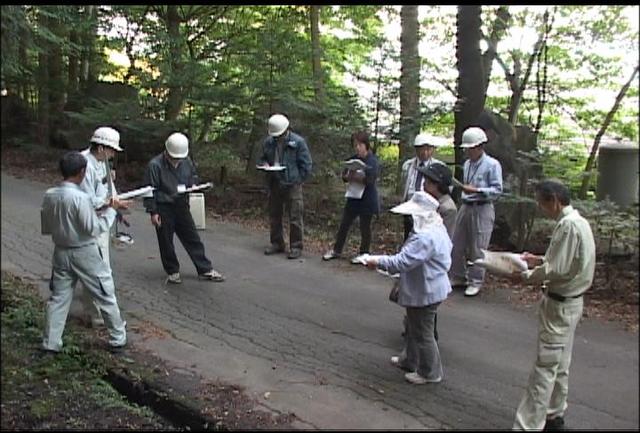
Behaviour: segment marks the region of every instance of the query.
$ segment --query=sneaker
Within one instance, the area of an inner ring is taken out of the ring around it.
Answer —
[[[463,279],[455,278],[451,278],[450,281],[452,288],[457,288],[466,287],[467,285],[466,281]]]
[[[406,372],[413,372],[413,370],[405,366],[402,361],[400,356],[392,356],[390,359],[390,363],[394,366]]]
[[[362,253],[352,258],[350,262],[352,263],[350,264],[362,264],[363,262],[363,258],[369,255],[367,254],[369,253]]]
[[[469,285],[466,289],[464,293],[465,296],[470,296],[468,297],[475,296],[479,293],[480,289],[480,287],[475,285]]]
[[[217,271],[213,269],[203,274],[199,274],[199,279],[212,281],[215,282],[221,282],[225,281],[225,277]]]
[[[270,255],[279,253],[283,253],[285,250],[284,246],[280,246],[272,244],[273,245],[271,245],[265,249],[264,254],[266,255]]]
[[[297,248],[292,248],[287,257],[289,258],[287,259],[296,259],[300,257],[301,257],[302,251],[302,250]]]
[[[172,273],[174,274],[169,274],[166,280],[167,283],[175,284],[179,284],[182,283],[181,277],[179,273]]]
[[[543,431],[562,431],[566,430],[564,421],[563,417],[554,417],[556,418],[547,419],[544,426]]]
[[[409,382],[417,385],[429,383],[437,383],[441,382],[442,378],[440,377],[439,377],[435,379],[428,379],[423,377],[416,372],[410,372],[405,374],[405,379]]]
[[[323,260],[328,261],[334,259],[339,258],[342,256],[338,253],[336,253],[333,249],[331,250],[330,250],[322,256]]]

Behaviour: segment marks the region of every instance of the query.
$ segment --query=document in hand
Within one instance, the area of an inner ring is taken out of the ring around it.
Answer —
[[[213,183],[211,182],[207,182],[207,183],[196,185],[194,185],[184,190],[185,193],[189,193],[191,192],[198,191],[206,189],[213,187]]]
[[[378,259],[383,256],[379,255],[374,255],[366,254],[366,253],[359,256],[358,257],[358,262],[366,266],[367,262],[368,259],[372,258],[377,260]],[[390,274],[390,273],[386,271],[381,269],[377,269],[377,273],[378,272],[384,275],[396,279],[394,278],[399,278],[399,274]]]
[[[147,186],[140,188],[123,193],[118,194],[118,199],[125,200],[137,197],[151,197],[154,187],[150,186]]]
[[[345,195],[346,198],[350,198],[361,199],[363,195],[365,187],[366,186],[362,183],[356,182],[349,182],[347,185]]]
[[[346,169],[347,168],[351,170],[365,169],[367,166],[362,160],[355,158],[342,162]]]
[[[286,169],[286,167],[284,166],[266,166],[256,165],[256,168],[265,171],[282,171]]]
[[[528,269],[527,264],[520,256],[520,254],[507,252],[494,252],[482,249],[484,256],[483,258],[475,260],[474,264],[484,267],[489,271],[497,274],[508,275],[514,272],[523,272]]]

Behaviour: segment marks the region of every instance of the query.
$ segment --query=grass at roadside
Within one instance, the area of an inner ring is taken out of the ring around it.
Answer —
[[[2,328],[1,339],[1,378],[2,384],[1,429],[171,429],[171,425],[148,409],[129,403],[102,378],[110,361],[107,353],[102,354],[98,351],[86,351],[87,340],[96,338],[69,320],[63,337],[65,345],[62,353],[51,355],[39,350],[44,322],[44,304],[35,287],[7,273],[2,272],[1,319]]]

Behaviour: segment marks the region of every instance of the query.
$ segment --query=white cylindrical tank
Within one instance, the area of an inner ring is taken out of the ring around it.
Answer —
[[[600,145],[598,152],[598,177],[596,195],[596,200],[603,200],[607,198],[621,207],[626,207],[633,204],[638,203],[639,191],[639,148],[638,144],[627,141],[615,140],[608,140]]]

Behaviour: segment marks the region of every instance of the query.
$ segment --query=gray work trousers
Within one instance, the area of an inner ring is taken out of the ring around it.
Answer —
[[[569,370],[576,327],[582,315],[583,307],[583,298],[572,299],[562,302],[543,296],[538,311],[539,320],[537,357],[528,381],[528,385],[523,397],[517,409],[513,429],[518,430],[543,430],[547,418],[563,417],[567,407]]]
[[[123,346],[126,342],[126,336],[125,323],[122,319],[115,295],[115,288],[111,273],[102,257],[98,247],[96,243],[76,248],[69,248],[55,247],[53,257],[53,268],[50,286],[51,290],[51,295],[47,303],[45,327],[42,346],[45,350],[60,351],[63,345],[62,337],[73,297],[74,288],[78,280],[82,282],[91,295],[100,310],[109,334],[109,344],[113,346]]]
[[[412,371],[416,371],[420,376],[430,380],[436,380],[443,377],[443,369],[438,346],[434,334],[434,320],[439,303],[421,307],[406,307],[407,317],[406,358],[401,361],[403,367]]]
[[[449,274],[452,279],[465,280],[470,284],[481,288],[484,281],[485,271],[483,267],[472,265],[467,266],[467,261],[472,261],[484,257],[480,249],[488,249],[494,224],[495,216],[494,206],[491,202],[481,205],[474,205],[462,204],[456,216],[454,234],[452,241],[453,245],[452,252],[452,262]]]
[[[84,310],[88,314],[92,324],[96,325],[101,324],[103,320],[100,311],[99,305],[94,300],[89,290],[82,284],[80,284],[81,288],[80,296],[80,300]],[[111,275],[112,271],[110,264],[110,252],[111,230],[102,233],[95,239],[100,250],[101,255]]]
[[[285,246],[283,231],[283,209],[287,211],[289,219],[289,241],[291,249],[303,249],[303,193],[301,184],[287,186],[283,186],[272,180],[269,190],[270,239],[271,244],[281,248]]]

